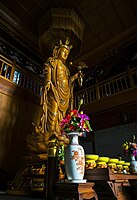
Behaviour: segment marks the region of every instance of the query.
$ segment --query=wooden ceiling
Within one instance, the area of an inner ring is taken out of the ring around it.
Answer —
[[[74,9],[74,10],[83,22],[85,26],[80,48],[79,52],[75,59],[77,61],[85,61],[92,72],[98,65],[107,66],[109,70],[108,58],[111,61],[111,66],[113,61],[120,58],[122,53],[122,59],[127,57],[127,50],[122,50],[131,44],[137,41],[137,0],[63,0],[65,1],[57,0],[1,0],[1,24],[6,27],[8,32],[14,37],[19,40],[22,44],[26,46],[37,54],[41,53],[40,52],[39,43],[39,38],[38,25],[42,17],[48,12],[50,8],[65,8]],[[47,58],[49,54],[45,50],[43,57]],[[136,54],[137,50],[133,50],[132,58]],[[114,56],[114,60],[110,59]]]

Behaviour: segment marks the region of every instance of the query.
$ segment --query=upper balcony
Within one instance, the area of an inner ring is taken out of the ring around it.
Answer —
[[[75,93],[74,96],[74,100],[75,104],[74,107],[76,108],[78,105],[79,100],[82,98],[84,99],[84,103],[82,107],[82,108],[87,114],[96,113],[101,111],[108,110],[121,105],[128,104],[132,104],[136,102],[137,102],[137,67],[132,68],[131,70],[129,67],[127,71],[120,74],[104,81],[100,82],[96,82],[96,84],[92,86]]]

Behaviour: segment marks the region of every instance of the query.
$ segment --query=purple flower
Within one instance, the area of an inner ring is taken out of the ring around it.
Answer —
[[[133,156],[136,156],[137,154],[137,149],[133,150]]]
[[[90,120],[90,118],[85,114],[79,114],[78,112],[78,117],[85,120]]]

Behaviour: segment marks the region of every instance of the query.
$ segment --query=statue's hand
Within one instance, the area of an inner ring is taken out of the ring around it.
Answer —
[[[82,72],[81,71],[80,69],[78,72],[78,77],[83,77],[84,76]]]
[[[50,82],[48,81],[45,86],[45,90],[47,90],[47,92],[50,88]]]
[[[82,72],[80,71],[82,70],[79,70],[78,75],[78,82],[80,87],[82,87],[83,83],[83,76],[84,76]]]

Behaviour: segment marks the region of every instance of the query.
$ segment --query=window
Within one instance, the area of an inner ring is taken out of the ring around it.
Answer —
[[[13,68],[5,63],[4,63],[2,64],[1,65],[1,76],[2,76],[10,80],[12,69]]]
[[[17,84],[21,83],[20,82],[21,73],[19,71],[15,70],[13,78],[13,82]]]

